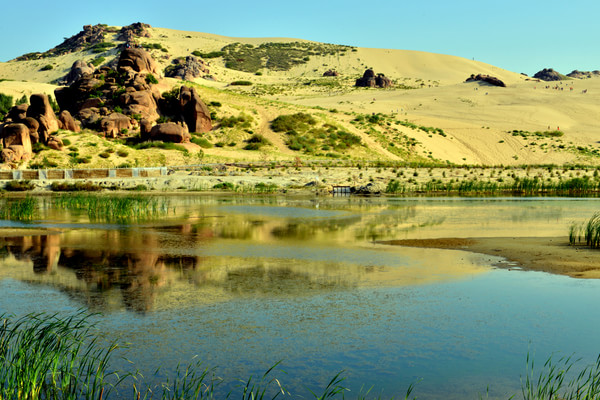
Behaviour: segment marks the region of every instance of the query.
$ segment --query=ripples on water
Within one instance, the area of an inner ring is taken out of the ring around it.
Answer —
[[[107,335],[132,344],[128,356],[149,377],[160,363],[165,376],[197,354],[209,366],[217,366],[221,376],[240,378],[260,374],[280,359],[287,374],[280,377],[293,393],[307,394],[306,388],[322,387],[340,370],[346,370],[346,385],[357,392],[362,384],[382,390],[386,397],[402,396],[409,384],[423,377],[415,392],[419,398],[475,398],[489,386],[491,396],[505,398],[518,391],[527,351],[535,351],[542,359],[554,351],[594,358],[600,352],[595,337],[600,319],[590,307],[600,296],[596,281],[581,281],[539,273],[491,269],[493,258],[459,251],[389,247],[372,244],[374,240],[440,237],[565,236],[571,221],[586,219],[597,210],[597,200],[545,199],[317,199],[210,197],[169,197],[175,211],[159,221],[134,224],[90,224],[80,215],[45,207],[43,218],[26,226],[36,228],[25,233],[12,223],[0,222],[7,233],[0,241],[0,310],[21,314],[32,311],[71,312],[82,308],[103,313],[98,322]]]

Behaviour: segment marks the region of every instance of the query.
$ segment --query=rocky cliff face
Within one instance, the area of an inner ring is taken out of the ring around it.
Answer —
[[[558,81],[563,80],[566,78],[564,76],[551,68],[546,68],[534,74],[533,78],[539,79],[545,81]]]

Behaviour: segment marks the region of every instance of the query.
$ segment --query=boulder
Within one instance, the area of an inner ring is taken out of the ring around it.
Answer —
[[[138,48],[126,48],[121,53],[117,66],[118,72],[124,72],[131,71],[139,73],[150,73],[158,75],[159,71],[158,66],[149,53],[142,49]]]
[[[139,114],[143,118],[152,121],[156,121],[159,117],[157,110],[158,106],[153,93],[151,90],[142,90],[144,91],[126,92],[121,95],[118,102],[127,110],[129,114]]]
[[[58,120],[51,106],[47,95],[43,94],[33,94],[30,98],[30,105],[27,110],[27,117],[31,117],[39,121],[40,126],[38,132],[44,144],[45,142],[42,137],[51,133],[56,132],[59,128]]]
[[[154,140],[166,142],[176,143],[180,143],[189,142],[191,137],[186,127],[182,125],[175,123],[170,122],[154,125],[150,131],[150,140]]]
[[[95,68],[91,63],[87,63],[83,60],[78,60],[73,63],[68,74],[64,77],[60,83],[67,85],[71,85],[75,82],[80,79],[85,75],[90,75],[94,72]]]
[[[34,144],[39,142],[39,132],[38,134],[39,126],[39,122],[33,118],[29,117],[24,118],[21,122],[22,123],[28,127],[31,143]]]
[[[212,128],[212,122],[210,117],[210,113],[207,107],[200,98],[195,89],[184,86],[182,86],[180,90],[179,101],[180,101],[181,113],[183,120],[187,125],[189,131],[201,133],[210,131]]]
[[[148,120],[143,118],[140,122],[140,136],[142,140],[142,141],[146,141],[150,140],[150,134],[152,127],[152,123]]]
[[[6,118],[10,118],[13,122],[18,122],[24,120],[27,116],[27,111],[30,105],[26,104],[18,104],[20,105],[13,106],[9,111]]]
[[[210,73],[206,63],[202,60],[194,56],[188,56],[184,59],[177,59],[173,60],[172,64],[165,69],[165,76],[190,81],[196,78]]]
[[[119,133],[124,129],[130,129],[131,125],[130,118],[123,114],[119,113],[112,113],[105,117],[100,120],[100,128],[106,137],[112,138],[116,138]]]
[[[139,37],[143,37],[150,38],[151,36],[147,29],[151,27],[150,25],[143,23],[138,22],[130,25],[122,27],[119,33],[118,40],[124,41],[130,44],[135,38]]]
[[[11,123],[3,126],[2,135],[3,145],[4,149],[11,148],[11,146],[23,146],[18,150],[23,157],[19,156],[17,160],[28,157],[31,157],[32,151],[32,146],[30,137],[29,128],[25,124],[19,123]]]
[[[58,118],[61,123],[62,123],[62,129],[68,130],[74,132],[80,132],[80,127],[72,116],[69,111],[65,110],[62,110],[59,114]]]
[[[467,78],[465,82],[480,81],[485,82],[492,85],[500,87],[506,87],[505,83],[498,78],[488,75],[480,74],[476,75],[472,74],[469,78]]]
[[[46,145],[51,149],[61,151],[64,146],[64,145],[61,139],[55,136],[52,136],[48,138]]]
[[[324,75],[322,76],[327,77],[338,77],[340,75],[337,71],[330,69],[322,74]]]
[[[13,150],[8,148],[5,148],[0,151],[0,162],[5,163],[15,163],[19,161],[19,159],[17,159],[17,156]]]
[[[393,82],[383,74],[377,74],[371,69],[367,69],[363,75],[363,77],[356,80],[355,86],[360,87],[372,87],[387,88],[393,86]]]

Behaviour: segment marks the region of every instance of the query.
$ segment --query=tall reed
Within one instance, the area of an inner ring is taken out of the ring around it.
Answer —
[[[170,208],[167,200],[160,200],[154,197],[140,195],[120,196],[100,196],[89,194],[64,195],[55,198],[54,204],[59,207],[74,210],[81,210],[86,211],[91,221],[122,222],[138,221],[157,218],[163,216],[168,213]]]
[[[0,219],[27,221],[33,220],[37,216],[38,206],[38,202],[36,198],[28,196],[23,199],[11,200],[5,200],[0,205]]]
[[[4,314],[0,316],[0,398],[4,400],[18,399],[23,400],[48,399],[100,399],[103,395],[107,398],[113,387],[107,380],[114,377],[119,380],[115,372],[108,372],[108,365],[111,355],[117,346],[113,343],[107,347],[100,345],[98,337],[91,335],[92,324],[81,314],[66,318],[60,318],[55,315],[31,314],[15,319]]]
[[[596,213],[585,223],[573,223],[569,229],[569,241],[571,245],[582,242],[582,237],[588,247],[595,249],[600,248],[600,213]]]

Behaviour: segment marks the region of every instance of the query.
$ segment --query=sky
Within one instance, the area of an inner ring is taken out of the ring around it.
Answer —
[[[1,9],[3,17],[0,26],[0,61],[7,61],[28,52],[48,50],[81,31],[83,25],[103,23],[113,26],[129,25],[134,22],[144,22],[156,27],[209,33],[235,37],[288,37],[361,47],[413,50],[453,55],[485,62],[515,72],[531,75],[544,68],[552,68],[565,74],[575,70],[600,70],[600,53],[598,49],[600,0],[582,0],[575,2],[548,0],[543,1],[439,0],[304,0],[300,1],[226,0],[215,1],[183,0],[104,0],[100,2],[76,0],[62,0],[58,2],[30,0],[24,3],[17,1],[3,2]]]

